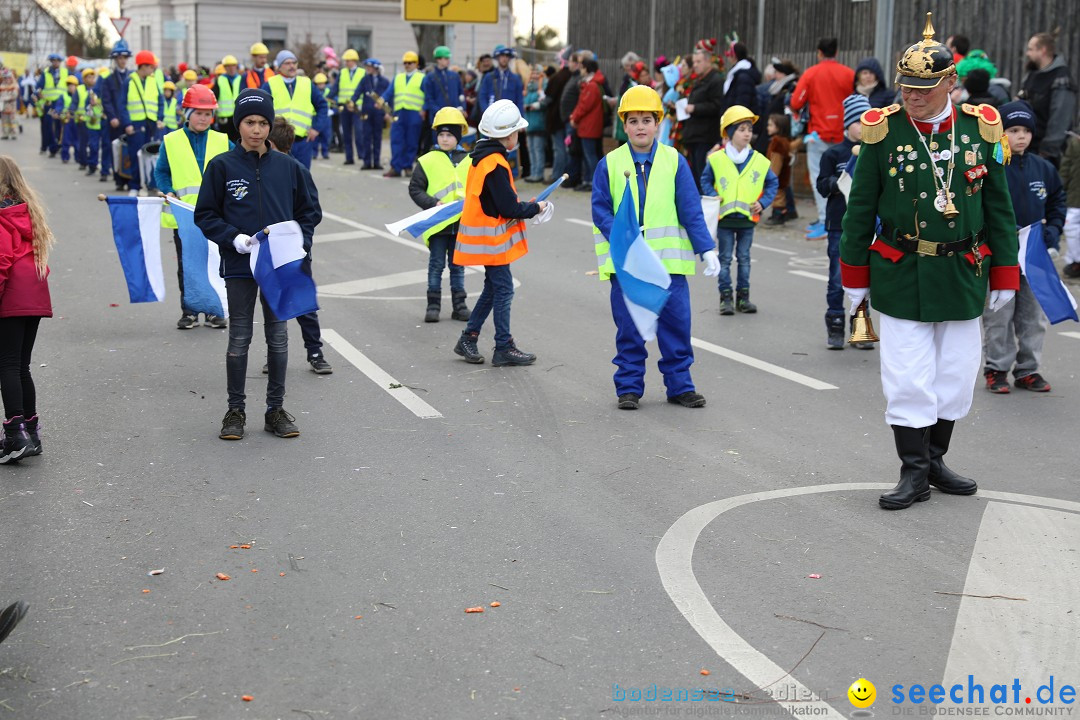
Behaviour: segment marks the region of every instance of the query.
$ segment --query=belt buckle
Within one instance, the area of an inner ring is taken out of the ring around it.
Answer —
[[[937,256],[938,243],[931,241],[922,239],[918,239],[918,243],[916,253],[925,256]]]

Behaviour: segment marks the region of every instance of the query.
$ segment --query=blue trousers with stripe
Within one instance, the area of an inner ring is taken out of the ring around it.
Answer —
[[[691,311],[687,277],[683,275],[672,275],[669,290],[671,294],[658,319],[657,340],[661,356],[657,366],[663,375],[667,396],[671,397],[696,390],[689,371],[694,359],[691,343]],[[647,354],[645,342],[639,333],[626,307],[621,288],[615,276],[610,277],[611,288],[610,299],[612,314],[616,327],[616,356],[612,359],[617,368],[614,377],[616,396],[630,393],[643,396]]]

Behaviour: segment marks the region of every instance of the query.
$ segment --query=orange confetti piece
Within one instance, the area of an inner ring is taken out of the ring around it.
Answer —
[[[237,545],[230,545],[230,549],[237,549],[240,547]]]
[[[143,594],[147,594],[151,592],[149,589],[143,589],[142,592]]]
[[[249,544],[245,544],[243,545],[239,545],[240,549],[251,549],[252,546]]]
[[[279,575],[281,577],[283,577],[287,574],[284,572],[280,572]]]
[[[361,615],[358,615],[354,616],[354,619],[362,619],[362,617]]]
[[[250,702],[254,700],[254,697],[250,695],[243,695],[241,699],[245,702]]]
[[[700,672],[701,675],[706,676],[710,675],[711,674],[709,670],[707,669],[702,669]]]
[[[228,575],[224,573],[217,573],[216,578],[222,581],[227,581],[231,579],[232,578]]]
[[[252,574],[253,573],[255,573],[259,572],[258,569],[251,569]]]
[[[470,607],[465,609],[465,613],[483,613],[485,608],[477,606],[479,607]]]
[[[495,601],[491,603],[490,602],[490,607],[494,608],[499,606],[500,608],[501,604],[499,601]]]

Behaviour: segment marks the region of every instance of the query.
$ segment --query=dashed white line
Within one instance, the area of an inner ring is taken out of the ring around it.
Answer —
[[[1064,331],[1059,333],[1060,335],[1076,339],[1080,339],[1080,332]]]
[[[781,254],[789,256],[793,256],[798,254],[796,252],[768,246],[759,243],[755,243],[751,246],[754,248]]]
[[[587,221],[574,218],[563,218],[567,222],[584,226],[591,228],[593,225],[591,221]]]
[[[440,418],[444,416],[408,388],[403,386],[384,370],[372,361],[334,330],[330,329],[322,329],[322,338],[341,355],[365,375],[415,415],[421,419]]]
[[[795,275],[812,279],[828,282],[829,278],[827,275],[800,270],[789,270],[788,273]]]
[[[371,233],[361,230],[353,230],[342,232],[319,234],[314,238],[320,243],[348,240],[368,238],[372,237]]]
[[[805,386],[815,390],[832,390],[839,388],[836,386],[784,368],[717,345],[693,336],[690,343],[695,347],[763,371]]]
[[[426,254],[429,252],[427,246],[422,243],[420,243],[395,236],[383,230],[357,222],[348,218],[324,211],[322,217],[356,229],[362,230],[375,236],[384,238]]]

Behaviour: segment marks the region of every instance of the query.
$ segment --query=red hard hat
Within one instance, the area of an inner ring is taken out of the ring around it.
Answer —
[[[137,53],[135,59],[136,66],[147,65],[152,65],[156,66],[157,64],[156,58],[152,52],[144,50]]]
[[[67,57],[66,62],[67,67],[76,67],[78,63],[78,58],[72,55]]]
[[[188,65],[184,62],[182,62],[178,64],[177,68],[178,72],[182,74],[184,72],[188,69]]]
[[[216,98],[213,93],[207,86],[198,84],[190,87],[184,93],[182,104],[182,108],[188,108],[204,110],[216,110],[218,106]]]

